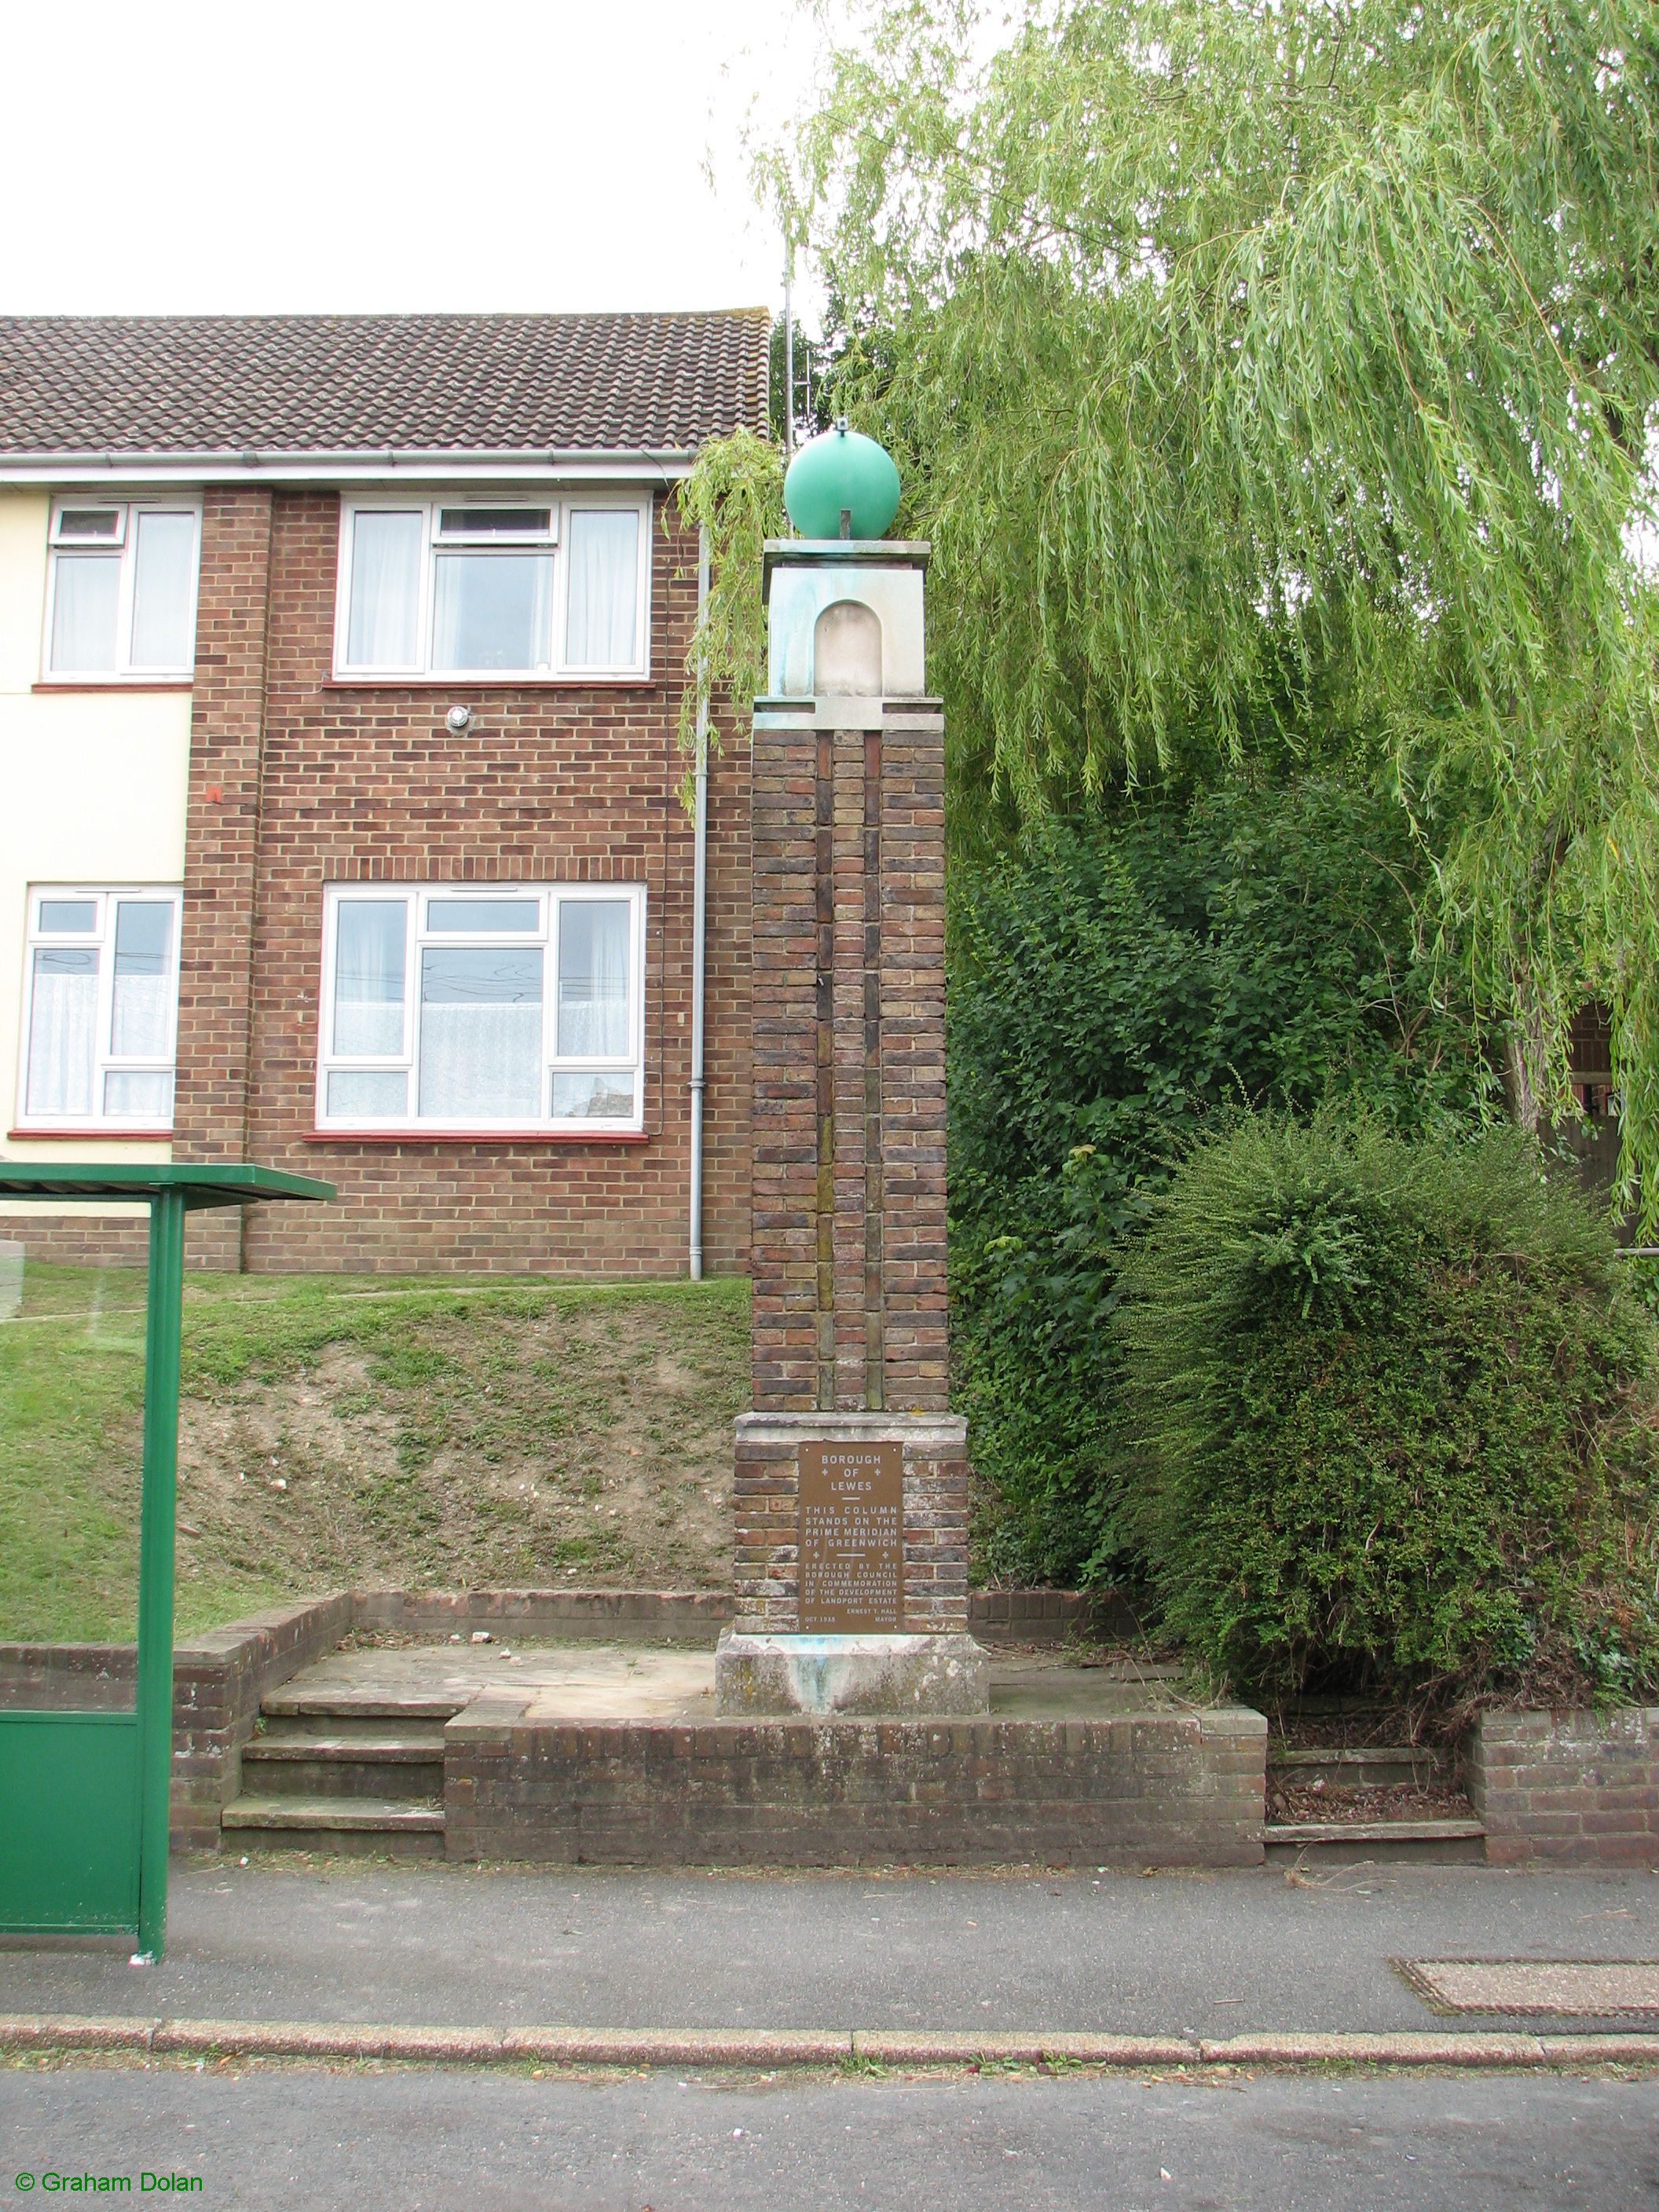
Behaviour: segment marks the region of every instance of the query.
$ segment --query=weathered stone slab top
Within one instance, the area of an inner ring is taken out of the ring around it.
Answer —
[[[914,1414],[887,1413],[814,1411],[803,1413],[748,1413],[738,1415],[735,1425],[738,1444],[797,1447],[804,1442],[819,1440],[853,1443],[900,1442],[913,1457],[957,1456],[966,1451],[966,1417],[947,1414]]]
[[[451,1711],[471,1718],[505,1711],[528,1722],[714,1721],[714,1652],[637,1644],[558,1644],[504,1640],[489,1644],[369,1646],[334,1652],[295,1675],[270,1704],[319,1705],[343,1712],[445,1702]],[[1082,1668],[1041,1651],[1000,1655],[988,1654],[992,1719],[1109,1721],[1153,1713],[1165,1718],[1182,1709],[1164,1680],[1142,1678],[1130,1662]],[[1206,1733],[1265,1735],[1263,1717],[1235,1707],[1200,1708]]]

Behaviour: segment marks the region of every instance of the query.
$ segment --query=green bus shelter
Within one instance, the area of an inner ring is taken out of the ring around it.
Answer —
[[[165,1939],[172,1735],[175,1511],[185,1215],[194,1211],[269,1200],[331,1200],[334,1188],[321,1181],[247,1164],[26,1164],[0,1159],[0,1199],[76,1206],[89,1201],[144,1202],[149,1212],[135,1693],[131,1711],[31,1709],[16,1704],[0,1711],[0,1932],[13,1934],[131,1933],[138,1956],[160,1959]]]

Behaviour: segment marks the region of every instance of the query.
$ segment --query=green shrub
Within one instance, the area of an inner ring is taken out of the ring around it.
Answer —
[[[980,1555],[994,1574],[1058,1581],[1109,1579],[1121,1565],[1114,1535],[1122,1473],[1113,1316],[1121,1256],[1179,1153],[1218,1112],[1245,1102],[1310,1109],[1330,1096],[1357,1099],[1402,1127],[1438,1127],[1478,1118],[1489,1079],[1466,1009],[1447,1001],[1413,918],[1414,855],[1399,809],[1328,780],[1311,778],[1292,790],[1259,789],[1240,778],[1196,803],[1130,805],[1112,820],[1036,837],[989,871],[953,872],[950,1005],[953,1328],[958,1401],[970,1417],[975,1463],[994,1499]]]
[[[1648,1692],[1659,1679],[1659,1607],[1655,1607],[1655,1471],[1645,1413],[1650,1325],[1620,1284],[1608,1235],[1576,1190],[1547,1185],[1530,1147],[1504,1132],[1472,1141],[1403,1139],[1381,1127],[1255,1115],[1198,1143],[1156,1206],[1151,1227],[1128,1264],[1120,1323],[1128,1429],[1144,1458],[1118,1532],[1141,1553],[1168,1627],[1218,1675],[1255,1695],[1340,1686],[1455,1705],[1490,1692],[1542,1698]]]

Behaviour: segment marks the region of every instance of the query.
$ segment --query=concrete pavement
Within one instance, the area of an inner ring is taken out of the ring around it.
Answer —
[[[1281,1867],[1179,1876],[1081,1873],[752,1875],[374,1866],[339,1861],[315,1869],[219,1863],[175,1871],[167,1960],[141,1970],[111,1951],[0,1948],[0,2011],[514,2027],[932,2029],[970,2033],[1097,2031],[1221,2039],[1252,2030],[1330,2033],[1658,2027],[1659,2021],[1465,2015],[1438,2021],[1389,1963],[1395,1958],[1659,1959],[1659,1878],[1644,1874],[1525,1874],[1480,1868],[1382,1865],[1289,1880]]]

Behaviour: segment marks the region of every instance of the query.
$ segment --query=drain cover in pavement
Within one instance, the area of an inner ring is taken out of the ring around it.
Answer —
[[[1659,2014],[1659,1961],[1505,1960],[1395,1960],[1391,1962],[1410,1986],[1437,2012],[1603,2016],[1630,2014]]]

